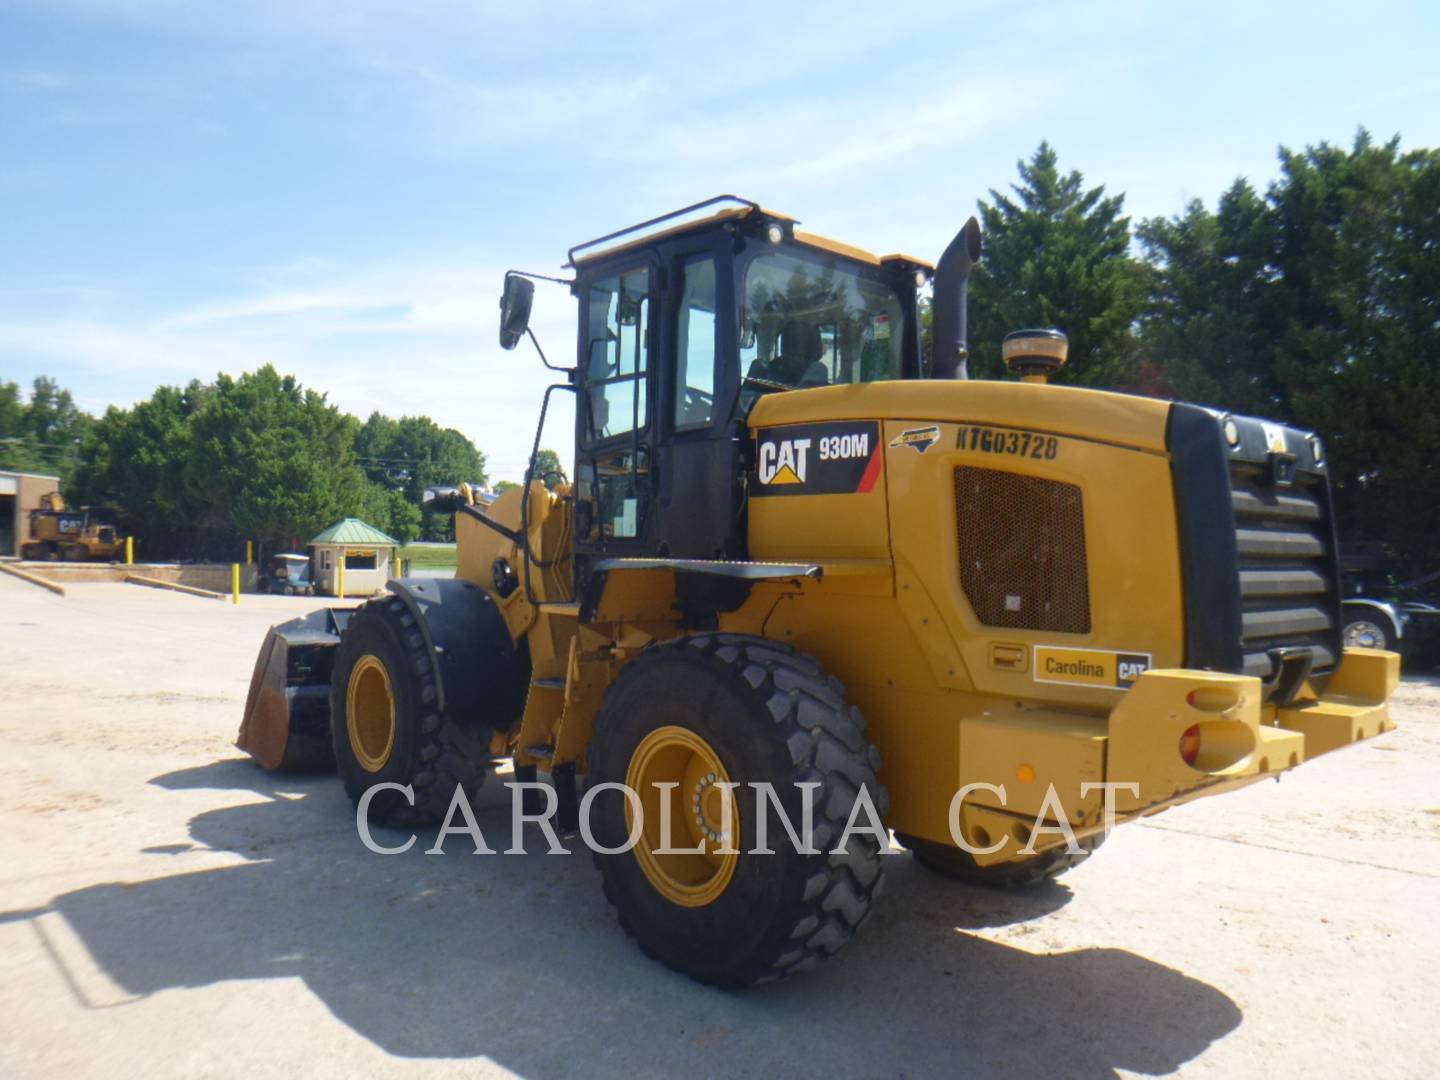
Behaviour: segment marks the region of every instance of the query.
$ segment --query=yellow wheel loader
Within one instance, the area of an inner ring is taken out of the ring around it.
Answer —
[[[927,867],[955,879],[1006,887],[1042,881],[1086,858],[1112,825],[1251,783],[1392,727],[1386,703],[1399,677],[1394,653],[1342,647],[1335,530],[1324,447],[1313,433],[1198,406],[1047,384],[1067,356],[1062,333],[1019,330],[1003,343],[1014,382],[966,379],[966,281],[981,244],[972,218],[934,266],[910,255],[876,255],[800,230],[795,219],[725,195],[571,249],[564,281],[579,303],[575,366],[561,365],[542,405],[537,447],[552,394],[576,395],[574,481],[548,490],[532,468],[524,486],[489,502],[465,487],[432,493],[430,506],[454,511],[460,565],[454,579],[404,579],[353,612],[325,611],[272,629],[257,665],[239,743],[272,769],[333,759],[348,792],[371,820],[409,826],[447,816],[506,758],[521,782],[545,771],[559,824],[582,827],[621,923],[648,955],[709,984],[740,987],[807,968],[841,948],[871,912],[892,834]],[[536,275],[509,273],[501,306],[501,345],[526,337]],[[933,286],[933,357],[921,353],[920,294]]]

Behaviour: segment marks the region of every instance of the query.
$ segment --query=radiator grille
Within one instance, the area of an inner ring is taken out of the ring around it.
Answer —
[[[987,626],[1069,633],[1089,633],[1091,625],[1082,495],[1077,485],[992,469],[964,466],[955,469],[956,509],[960,577],[963,590],[981,623]]]
[[[1274,673],[1269,650],[1285,646],[1310,646],[1316,672],[1334,668],[1339,648],[1333,612],[1335,592],[1323,477],[1302,475],[1292,488],[1270,487],[1260,466],[1238,462],[1232,465],[1231,482],[1239,571],[1243,673],[1269,679]]]

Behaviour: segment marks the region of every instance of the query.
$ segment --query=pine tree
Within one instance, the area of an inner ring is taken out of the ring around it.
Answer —
[[[1262,196],[1240,178],[1221,197],[1214,213],[1195,199],[1177,217],[1148,219],[1135,232],[1154,269],[1153,286],[1141,326],[1141,369],[1151,376],[1145,388],[1162,396],[1225,407],[1254,415],[1282,418],[1288,413],[1287,397],[1274,369],[1273,335],[1261,301],[1275,247],[1274,224]]]
[[[1065,332],[1070,341],[1069,366],[1057,379],[1100,387],[1128,386],[1136,379],[1132,329],[1143,307],[1147,269],[1129,255],[1129,219],[1122,216],[1123,195],[1106,196],[1104,186],[1087,188],[1081,172],[1060,173],[1056,152],[1043,141],[1028,162],[1018,162],[1020,183],[1012,186],[1013,198],[991,189],[989,202],[979,201],[984,237],[983,255],[973,276],[969,334],[972,377],[1002,378],[1001,342],[1005,334],[1016,329],[1054,327]]]
[[[1362,128],[1349,151],[1324,143],[1296,152],[1280,149],[1281,174],[1262,198],[1241,180],[1222,196],[1215,214],[1194,203],[1178,218],[1145,221],[1137,231],[1156,268],[1156,289],[1142,326],[1144,359],[1179,396],[1293,423],[1321,434],[1328,447],[1342,540],[1387,540],[1407,567],[1420,574],[1440,567],[1440,542],[1434,530],[1434,508],[1440,500],[1440,394],[1440,322],[1436,316],[1440,281],[1440,151],[1400,151],[1398,138],[1378,146]]]

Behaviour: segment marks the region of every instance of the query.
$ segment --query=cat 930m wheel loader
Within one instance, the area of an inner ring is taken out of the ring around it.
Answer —
[[[708,983],[739,987],[809,967],[844,944],[867,917],[881,881],[886,830],[935,872],[1003,887],[1044,880],[1082,860],[1114,824],[1246,785],[1392,727],[1386,704],[1399,679],[1396,655],[1342,644],[1334,519],[1323,443],[1313,433],[1187,404],[1046,384],[1067,357],[1062,333],[1019,330],[1003,343],[1013,382],[966,379],[965,288],[981,239],[970,219],[935,266],[904,254],[879,256],[799,230],[793,219],[726,195],[570,249],[567,284],[579,303],[576,362],[549,391],[576,394],[574,483],[537,477],[489,502],[465,487],[434,493],[430,505],[454,511],[459,565],[455,579],[404,579],[352,612],[325,611],[272,629],[257,666],[239,743],[270,768],[332,758],[351,797],[368,807],[369,820],[410,826],[447,815],[504,758],[522,779],[549,773],[560,820],[586,823],[609,901],[647,954]],[[506,276],[499,336],[507,349],[527,335],[534,276],[512,272]],[[920,293],[933,285],[933,359],[921,353]]]

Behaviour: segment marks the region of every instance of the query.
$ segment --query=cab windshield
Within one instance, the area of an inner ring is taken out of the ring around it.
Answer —
[[[741,370],[747,378],[790,388],[804,388],[901,378],[905,312],[895,288],[840,263],[780,250],[757,255],[745,271],[741,333]]]

